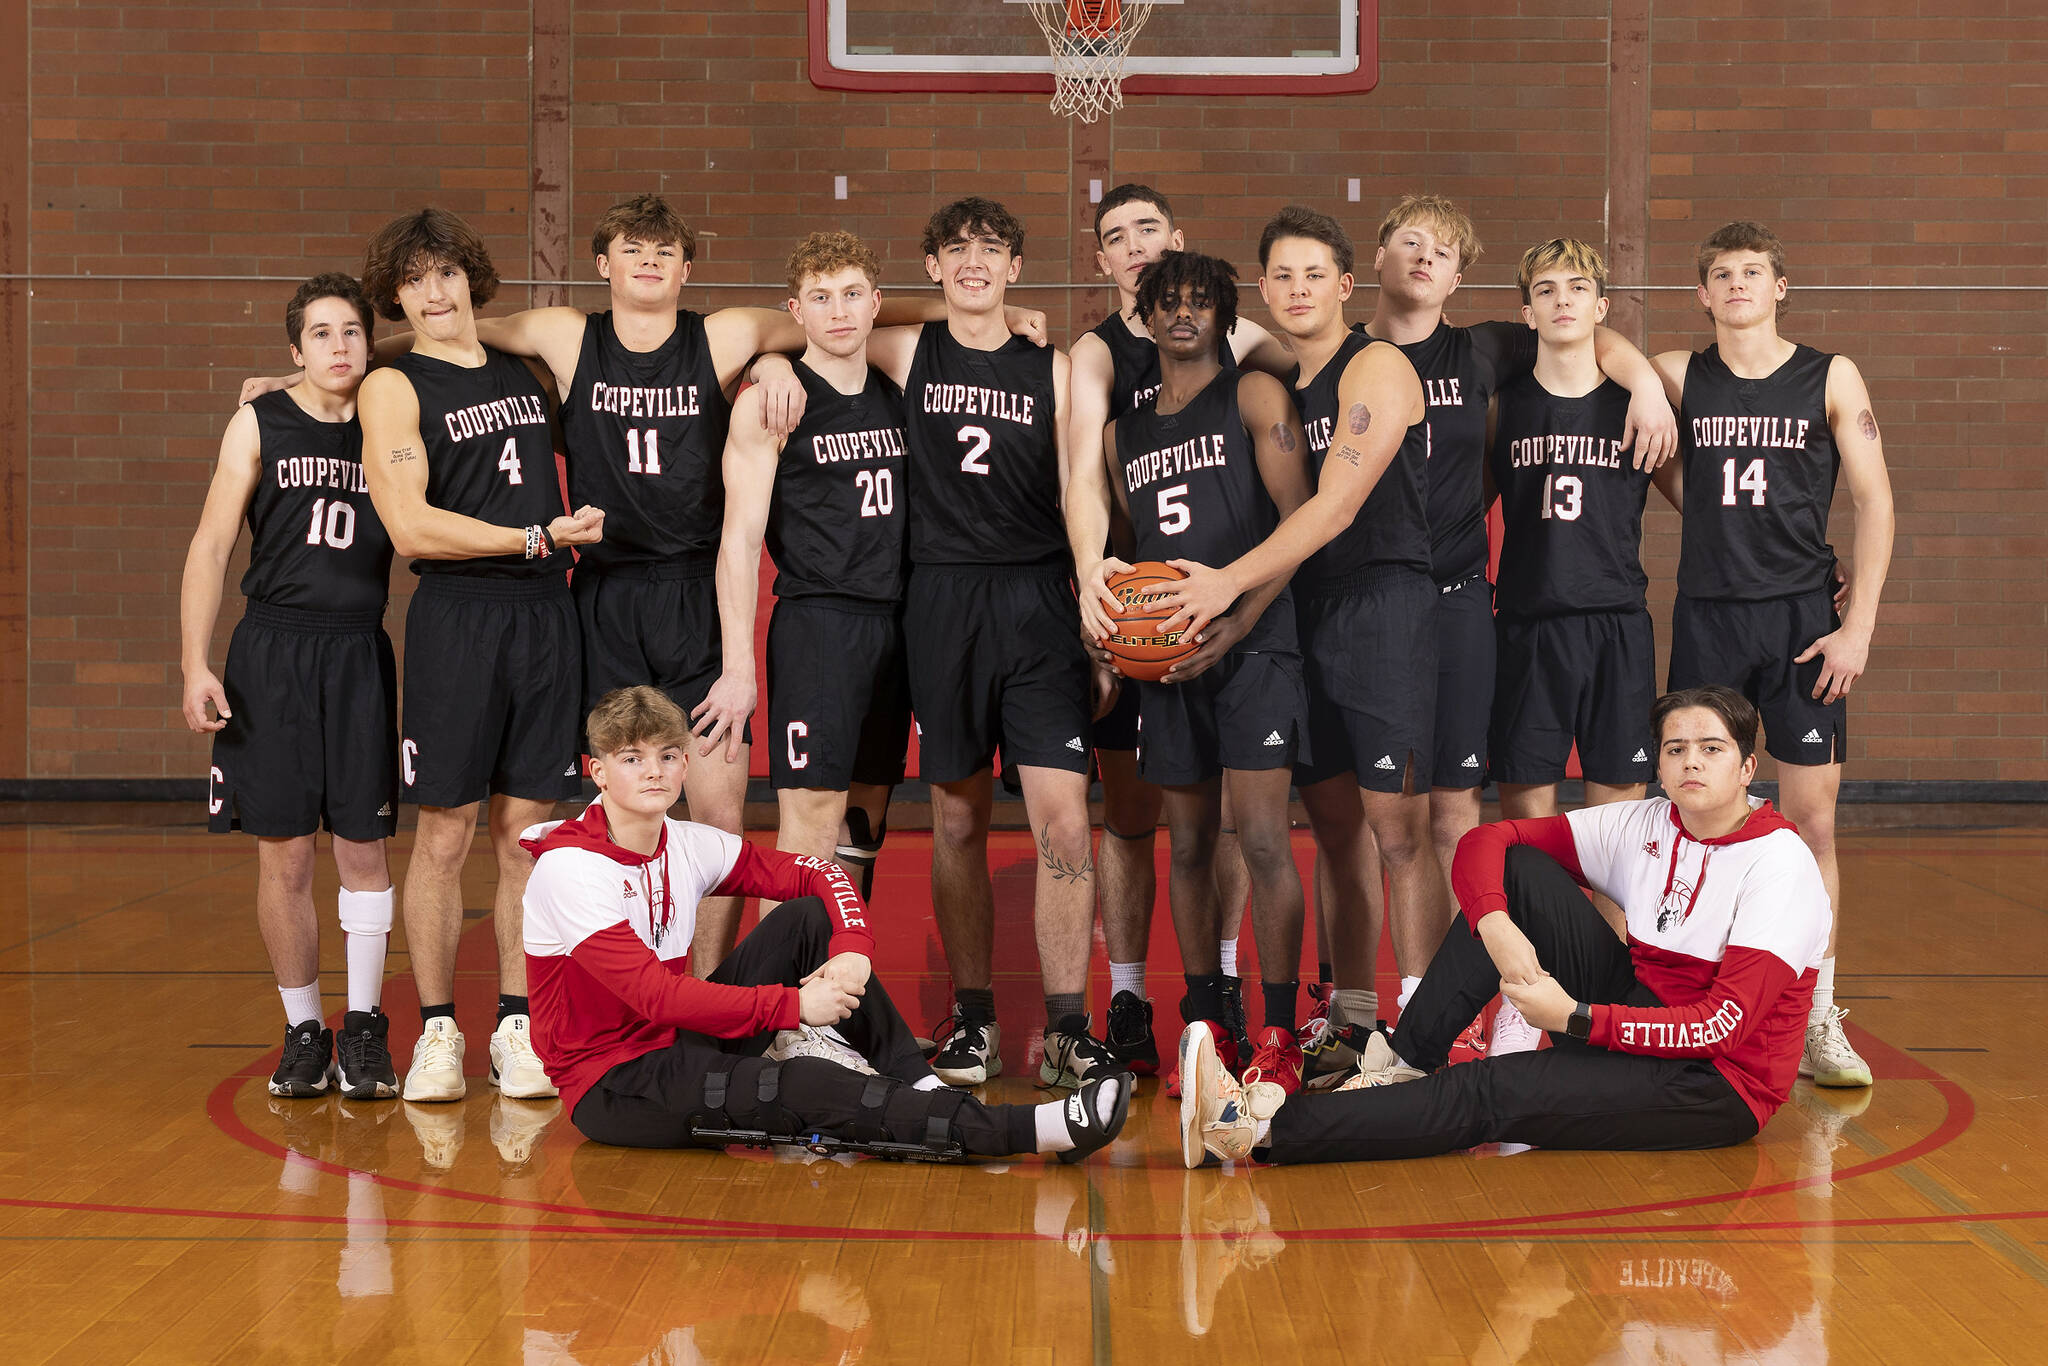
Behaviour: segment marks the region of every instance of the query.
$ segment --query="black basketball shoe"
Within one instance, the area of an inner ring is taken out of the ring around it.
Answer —
[[[1105,1029],[1105,1043],[1135,1074],[1156,1075],[1159,1064],[1159,1054],[1153,1028],[1153,1004],[1129,990],[1116,993],[1110,1002]]]
[[[392,1098],[398,1096],[398,1082],[388,1044],[389,1019],[377,1008],[367,1012],[349,1011],[335,1040],[337,1053],[337,1082],[343,1096],[352,1100]]]
[[[315,1097],[327,1094],[330,1086],[333,1034],[316,1019],[287,1027],[281,1062],[268,1083],[269,1094],[281,1097]]]

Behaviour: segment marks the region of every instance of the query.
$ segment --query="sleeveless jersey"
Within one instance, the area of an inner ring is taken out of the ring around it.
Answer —
[[[1253,442],[1244,427],[1238,400],[1239,373],[1223,370],[1182,410],[1169,415],[1158,412],[1156,396],[1116,420],[1114,463],[1129,507],[1138,559],[1186,559],[1214,567],[1229,564],[1265,540],[1278,524],[1278,514],[1260,475]],[[1235,648],[1240,651],[1292,651],[1298,649],[1290,591],[1284,589]]]
[[[798,360],[793,368],[806,389],[807,411],[780,451],[765,539],[779,571],[773,589],[779,599],[827,595],[893,603],[902,597],[905,563],[903,487],[905,439],[901,392],[881,371],[870,368],[863,391],[846,396]]]
[[[1429,419],[1428,510],[1433,575],[1438,585],[1448,584],[1486,572],[1488,556],[1483,487],[1488,403],[1493,394],[1507,382],[1531,370],[1536,356],[1536,333],[1521,323],[1489,322],[1458,328],[1441,322],[1428,338],[1401,346],[1423,382]]]
[[[574,379],[563,399],[562,419],[571,505],[605,509],[604,540],[580,551],[579,568],[599,572],[618,567],[698,562],[708,573],[714,561],[723,521],[722,461],[730,409],[713,364],[703,315],[679,309],[674,334],[653,352],[637,354],[620,343],[609,311],[588,316]]]
[[[545,526],[564,512],[543,387],[519,359],[487,347],[485,364],[475,370],[414,352],[398,359],[392,367],[409,378],[418,400],[420,429],[429,466],[426,499],[432,506],[503,527]],[[527,561],[523,553],[459,560],[413,560],[413,573],[522,578],[562,573],[570,563],[567,551]]]
[[[362,469],[362,430],[357,420],[337,423],[315,419],[282,390],[266,394],[250,403],[258,425],[261,474],[246,514],[252,540],[250,563],[240,585],[245,598],[278,607],[348,613],[384,610],[393,547],[372,503]]]
[[[1123,313],[1116,313],[1091,330],[1107,347],[1112,358],[1113,374],[1108,415],[1111,420],[1119,418],[1155,395],[1162,383],[1157,344],[1146,337],[1134,335],[1126,324]],[[1226,372],[1239,369],[1226,336],[1219,343],[1220,360]]]
[[[1500,615],[1520,618],[1644,610],[1647,579],[1640,561],[1641,522],[1651,476],[1633,468],[1633,453],[1619,449],[1631,395],[1611,380],[1581,398],[1552,395],[1530,374],[1510,382],[1499,391],[1496,436],[1488,457],[1503,511],[1504,535],[1495,599]]]
[[[993,352],[970,349],[955,341],[945,323],[925,324],[909,372],[904,397],[911,496],[909,526],[910,557],[914,564],[1014,565],[1056,569],[1070,564],[1062,511],[1052,350],[1013,336]]]
[[[1685,510],[1677,584],[1680,591],[1695,599],[1767,600],[1804,594],[1830,586],[1835,556],[1825,534],[1840,461],[1826,412],[1826,383],[1832,356],[1800,344],[1786,363],[1765,379],[1738,378],[1720,358],[1717,345],[1694,355],[1688,364],[1679,419]]]
[[[1431,571],[1430,536],[1426,512],[1429,448],[1428,422],[1410,426],[1395,456],[1361,506],[1352,523],[1304,562],[1294,581],[1307,592],[1375,566],[1405,565],[1426,574]],[[1341,377],[1351,360],[1375,341],[1357,331],[1348,334],[1333,357],[1306,386],[1300,386],[1298,368],[1290,384],[1307,439],[1312,477],[1318,481],[1338,426],[1338,394]]]

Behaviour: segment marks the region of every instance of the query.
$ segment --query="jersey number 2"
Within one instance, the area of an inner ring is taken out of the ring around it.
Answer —
[[[1753,459],[1738,478],[1736,471],[1737,459],[1732,457],[1724,460],[1722,506],[1735,506],[1738,502],[1738,489],[1749,492],[1751,506],[1763,506],[1766,502],[1767,482],[1764,461],[1761,457]]]
[[[962,472],[986,476],[992,473],[984,458],[990,446],[992,438],[986,429],[976,426],[962,426],[957,433],[957,439],[969,445],[960,463]]]

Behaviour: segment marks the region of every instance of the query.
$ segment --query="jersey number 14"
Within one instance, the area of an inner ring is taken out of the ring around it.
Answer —
[[[1738,502],[1738,490],[1749,492],[1751,506],[1764,506],[1766,502],[1767,482],[1764,460],[1760,457],[1752,459],[1738,477],[1736,457],[1724,460],[1721,502],[1723,506],[1736,506]]]

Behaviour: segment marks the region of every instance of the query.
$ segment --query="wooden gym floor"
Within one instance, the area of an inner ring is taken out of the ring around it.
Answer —
[[[938,1168],[750,1154],[625,1152],[582,1143],[553,1103],[505,1102],[481,1082],[492,992],[489,922],[472,911],[458,1002],[474,1081],[461,1106],[272,1101],[263,1090],[283,1029],[251,908],[254,850],[246,839],[208,837],[182,808],[68,808],[54,825],[15,809],[0,841],[0,1063],[7,1085],[0,1160],[0,1361],[698,1363],[1302,1361],[1475,1362],[2035,1362],[2048,1316],[2048,1082],[2031,1027],[2048,1005],[2048,810],[1892,807],[1845,812],[1846,945],[1842,999],[1879,1083],[1869,1092],[1815,1094],[1805,1083],[1755,1144],[1708,1154],[1457,1156],[1399,1165],[1183,1172],[1171,1105],[1145,1082],[1123,1141],[1085,1167]],[[900,834],[885,853],[879,969],[918,1024],[943,1012],[944,982],[930,928],[926,835]],[[989,1090],[1027,1100],[1039,1009],[1029,933],[1030,855],[1023,835],[996,836],[999,986],[1008,1075]],[[1179,981],[1164,907],[1156,918],[1151,991],[1170,1041]],[[418,1027],[400,936],[386,994],[401,1068]],[[328,923],[324,985],[341,1011],[340,937]],[[482,847],[472,856],[467,904],[487,907],[491,874]]]

